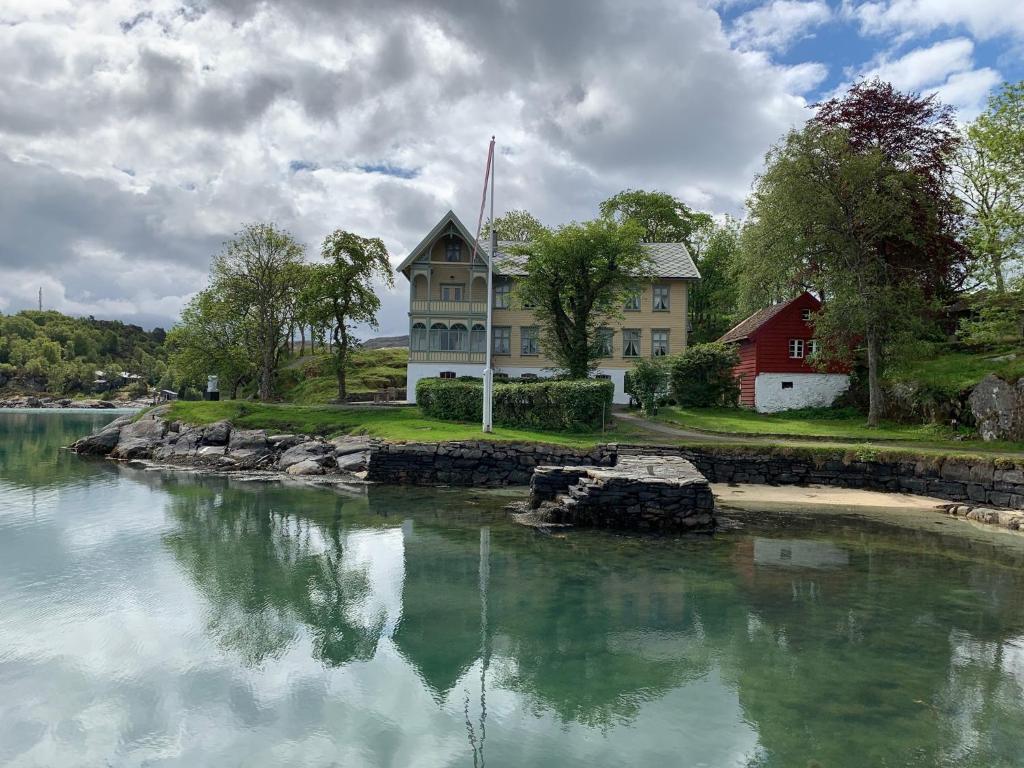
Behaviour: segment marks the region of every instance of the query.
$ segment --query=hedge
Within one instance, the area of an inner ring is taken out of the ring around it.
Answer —
[[[495,382],[493,420],[496,425],[562,431],[574,431],[598,428],[610,418],[614,384],[608,380],[563,380],[550,379],[521,382]],[[418,380],[416,388],[416,400],[424,414],[449,421],[480,421],[482,417],[483,385],[479,379],[471,380],[429,378]]]

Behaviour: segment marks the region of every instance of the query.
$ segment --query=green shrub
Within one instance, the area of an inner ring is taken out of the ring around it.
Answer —
[[[736,406],[739,396],[739,384],[733,373],[733,368],[739,361],[738,353],[733,347],[718,343],[695,344],[671,361],[671,392],[677,402],[684,407]]]
[[[609,380],[544,380],[494,383],[494,424],[513,427],[573,431],[600,427],[610,416],[614,385]],[[483,389],[482,380],[467,379],[421,379],[416,386],[416,402],[427,416],[453,421],[480,421],[482,417]]]
[[[645,415],[655,415],[658,402],[666,396],[669,376],[665,363],[661,360],[640,359],[636,361],[633,367],[626,372],[625,383],[625,391],[639,403]]]

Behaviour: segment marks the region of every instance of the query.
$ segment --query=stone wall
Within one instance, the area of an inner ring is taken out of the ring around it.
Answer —
[[[927,458],[909,456],[905,459],[858,460],[840,452],[816,451],[812,453],[729,448],[662,448],[620,446],[621,454],[637,453],[681,456],[688,459],[713,483],[752,483],[788,485],[820,485],[890,492],[903,492],[937,497],[941,499],[1024,509],[1024,465],[1003,461]]]
[[[587,452],[551,445],[527,443],[498,443],[490,441],[460,441],[443,443],[405,443],[383,444],[373,451],[370,457],[367,480],[390,484],[484,486],[528,485],[535,467],[542,465],[575,466],[583,465],[614,466],[616,459],[614,448],[603,446]]]

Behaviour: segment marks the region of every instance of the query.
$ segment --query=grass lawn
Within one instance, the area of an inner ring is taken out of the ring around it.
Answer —
[[[978,351],[952,350],[943,345],[936,345],[930,354],[906,360],[887,376],[894,382],[924,382],[930,389],[952,395],[969,389],[990,373],[1012,382],[1024,375],[1024,347],[1008,347],[996,350]]]
[[[347,389],[349,393],[374,392],[384,387],[405,387],[408,350],[404,348],[387,348],[375,350],[359,349],[350,352],[347,368]],[[337,379],[331,368],[332,355],[318,352],[314,355],[307,355],[289,361],[285,367],[287,371],[297,371],[301,373],[296,382],[286,381],[282,397],[289,402],[301,405],[318,405],[333,402],[337,397]]]
[[[738,408],[686,408],[670,406],[659,409],[656,420],[673,425],[712,432],[733,434],[831,438],[861,440],[935,441],[952,438],[952,430],[938,425],[912,425],[884,422],[877,428],[867,427],[865,416],[852,409],[806,409],[773,414],[761,414],[751,410]]]
[[[178,401],[172,404],[169,417],[189,423],[201,425],[225,419],[240,427],[266,429],[271,431],[325,435],[362,434],[398,441],[435,441],[481,439],[539,442],[585,448],[606,442],[648,442],[652,436],[640,427],[616,423],[603,433],[599,430],[583,433],[546,432],[498,427],[489,436],[482,433],[479,424],[447,422],[423,416],[416,407],[386,407],[307,406],[290,404],[267,404],[228,400],[216,402]]]

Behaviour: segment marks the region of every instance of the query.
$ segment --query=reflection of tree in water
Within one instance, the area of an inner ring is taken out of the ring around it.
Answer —
[[[61,449],[81,437],[97,430],[115,418],[111,413],[65,413],[57,412],[43,413],[1,412],[0,417],[0,482],[33,489],[43,489],[67,484],[71,481],[86,483],[95,481],[98,470],[106,474],[113,471],[109,464],[100,460],[83,458]]]
[[[315,657],[332,666],[373,657],[385,619],[381,615],[368,626],[351,618],[368,595],[369,586],[365,571],[346,567],[341,524],[343,498],[321,494],[334,507],[330,518],[293,514],[288,495],[265,488],[255,491],[233,488],[222,482],[220,493],[213,493],[209,482],[201,484],[170,483],[166,486],[172,497],[171,511],[180,527],[166,537],[166,544],[180,560],[210,604],[209,628],[222,644],[241,653],[249,664],[258,664],[283,652],[296,636],[298,625],[305,625],[313,640]]]

